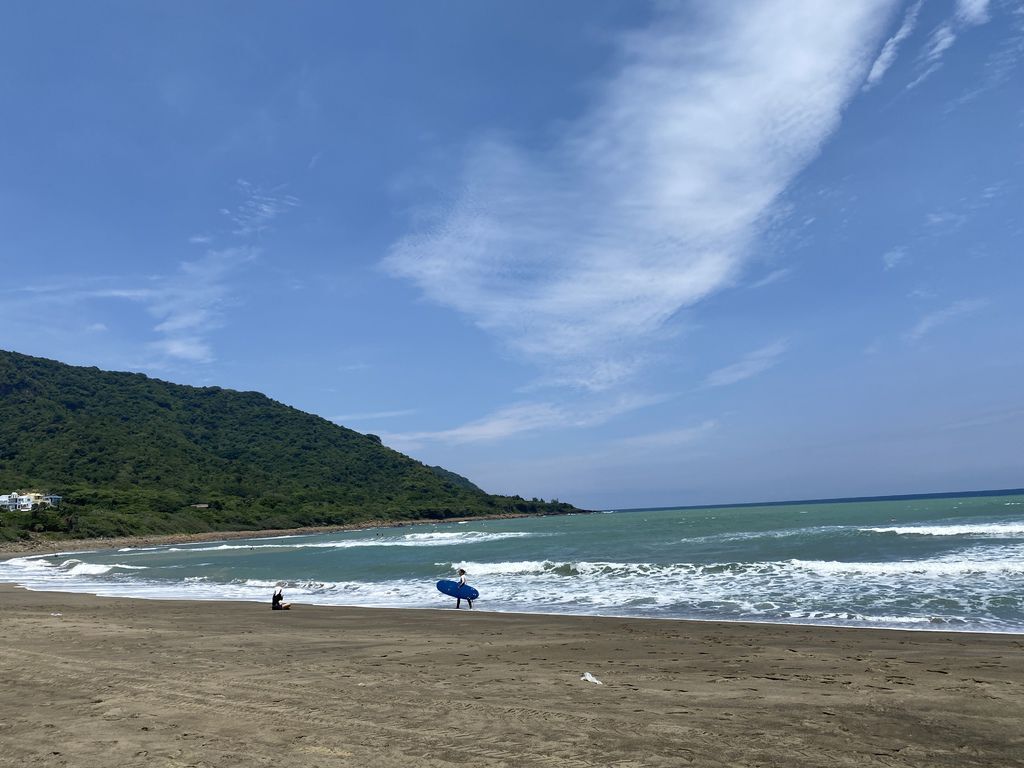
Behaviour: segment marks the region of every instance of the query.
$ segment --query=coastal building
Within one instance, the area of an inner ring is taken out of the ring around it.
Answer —
[[[0,494],[0,510],[15,511],[31,511],[37,506],[57,507],[63,497],[53,494],[45,494],[38,492],[30,492],[22,493],[17,490],[9,494]]]

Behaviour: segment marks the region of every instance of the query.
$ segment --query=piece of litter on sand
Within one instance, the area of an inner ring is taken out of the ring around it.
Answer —
[[[593,676],[590,672],[584,672],[580,679],[584,681],[590,682],[599,685],[603,685],[602,681]]]
[[[62,616],[62,613],[58,612],[53,612],[49,614],[51,615],[50,616],[58,617]]]

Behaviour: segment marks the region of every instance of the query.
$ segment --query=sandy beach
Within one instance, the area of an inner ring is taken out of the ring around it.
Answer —
[[[1024,766],[1024,636],[886,631],[486,613],[481,610],[396,610],[297,606],[288,612],[271,612],[269,604],[151,601],[33,592],[2,584],[0,723],[4,766],[297,766],[987,766]],[[579,679],[589,671],[602,685]]]

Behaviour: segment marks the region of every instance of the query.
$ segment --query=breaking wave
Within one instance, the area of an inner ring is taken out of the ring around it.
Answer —
[[[1005,523],[971,524],[937,525],[900,526],[862,528],[860,530],[878,533],[888,533],[900,535],[988,537],[995,538],[1024,538],[1024,522],[1007,522]]]

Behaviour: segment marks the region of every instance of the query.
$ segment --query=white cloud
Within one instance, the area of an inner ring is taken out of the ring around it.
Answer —
[[[272,221],[291,208],[296,207],[300,204],[299,199],[294,196],[281,193],[281,187],[266,190],[243,179],[239,179],[236,183],[237,188],[246,198],[233,209],[222,209],[221,213],[228,217],[235,227],[233,234],[245,237],[257,235],[268,229]]]
[[[242,266],[256,258],[258,251],[248,246],[209,251],[198,259],[181,263],[176,273],[146,277],[142,286],[111,287],[110,283],[124,279],[101,277],[78,278],[66,283],[53,282],[42,286],[30,286],[17,291],[30,295],[32,303],[43,303],[56,306],[110,300],[128,301],[142,306],[154,319],[153,331],[159,337],[148,345],[149,349],[164,357],[193,362],[210,362],[215,358],[208,340],[209,333],[221,325],[224,311],[231,301],[230,280]],[[86,331],[92,333],[109,330],[104,323],[94,323],[86,327]],[[153,359],[146,367],[157,367],[162,361]]]
[[[923,56],[926,61],[932,62],[937,60],[952,46],[956,39],[956,35],[951,24],[943,24],[935,30],[929,40]]]
[[[617,441],[617,446],[634,451],[652,449],[663,449],[692,443],[705,436],[717,427],[717,422],[713,420],[707,420],[697,426],[628,437]]]
[[[916,87],[941,68],[941,63],[936,62],[932,64],[913,80],[907,84],[906,89],[910,90]]]
[[[948,211],[938,211],[926,215],[925,222],[928,227],[941,229],[945,231],[951,231],[960,228],[967,222],[968,217],[964,214]]]
[[[989,13],[990,0],[957,0],[956,15],[958,20],[967,25],[980,25],[988,22],[990,18]]]
[[[737,362],[714,371],[706,378],[704,384],[708,387],[718,387],[734,384],[757,375],[777,365],[789,344],[784,340],[780,340],[772,344],[750,353]]]
[[[393,446],[415,446],[427,441],[457,444],[500,440],[514,435],[566,425],[569,420],[568,414],[561,408],[549,403],[525,403],[506,407],[486,417],[455,428],[440,431],[382,435],[384,442]]]
[[[164,356],[192,362],[203,363],[211,362],[214,358],[210,345],[200,337],[192,336],[167,337],[150,345]]]
[[[947,307],[927,314],[920,319],[917,324],[904,335],[905,340],[911,343],[916,342],[936,329],[957,319],[971,315],[988,305],[988,300],[982,299],[971,299],[967,300],[959,300]]]
[[[748,286],[752,289],[762,288],[788,278],[792,272],[792,268],[780,268],[775,270]]]
[[[551,379],[600,391],[628,379],[644,363],[644,347],[665,336],[668,322],[680,311],[733,283],[745,262],[751,242],[776,199],[838,125],[842,108],[860,84],[881,26],[893,4],[887,0],[841,4],[786,0],[696,5],[702,16],[689,19],[668,9],[656,25],[623,40],[622,64],[587,114],[572,123],[547,151],[526,152],[498,141],[481,142],[468,161],[456,200],[431,228],[396,242],[384,264],[392,274],[414,280],[432,301],[460,310],[530,360],[543,366]]]
[[[990,20],[989,11],[990,0],[958,0],[952,18],[938,26],[929,37],[919,61],[922,70],[915,79],[906,86],[908,90],[916,87],[941,68],[943,56],[953,45],[962,31],[968,28],[986,23]]]
[[[894,268],[906,259],[907,253],[905,247],[897,247],[889,250],[882,256],[885,272]]]
[[[1024,4],[1019,4],[1020,0],[1011,13],[1004,17],[1006,22],[1003,28],[1009,32],[988,54],[983,75],[959,97],[950,102],[946,109],[950,110],[962,106],[988,91],[1003,85],[1012,77],[1024,54]]]
[[[870,70],[863,90],[871,89],[878,83],[895,60],[900,44],[914,31],[919,13],[923,0],[918,0],[907,11],[901,25],[895,34],[890,38],[886,42]]]
[[[0,291],[14,296],[31,295],[33,302],[44,302],[54,306],[113,299],[132,302],[141,306],[154,318],[153,331],[156,338],[145,345],[151,355],[147,363],[132,365],[136,368],[167,368],[169,362],[208,363],[216,359],[209,334],[222,325],[226,309],[234,302],[231,280],[242,266],[258,257],[259,250],[250,244],[218,249],[207,248],[201,257],[179,263],[177,272],[130,278],[116,278],[79,275],[36,285]],[[300,204],[296,197],[280,194],[280,187],[267,191],[244,180],[238,180],[237,186],[246,198],[234,211],[222,210],[235,225],[234,235],[243,236],[235,242],[245,242],[245,236],[254,236],[267,229],[272,221],[290,208]],[[202,246],[214,241],[211,235],[197,234],[187,238],[190,244]],[[84,327],[89,334],[109,330],[102,322]],[[130,279],[136,284],[126,286]]]
[[[599,426],[623,414],[669,400],[668,395],[624,395],[603,403],[576,401],[572,407],[549,402],[519,403],[501,408],[489,415],[461,426],[445,430],[381,435],[386,444],[406,449],[417,447],[426,442],[459,444],[502,440],[511,437],[558,428],[586,428]]]
[[[142,299],[149,313],[159,321],[153,330],[165,337],[154,344],[154,348],[168,356],[192,362],[210,362],[213,358],[212,349],[205,340],[208,333],[220,326],[223,310],[230,296],[228,279],[240,266],[256,258],[257,252],[253,248],[239,247],[207,252],[201,259],[181,263],[178,274],[160,278]]]

